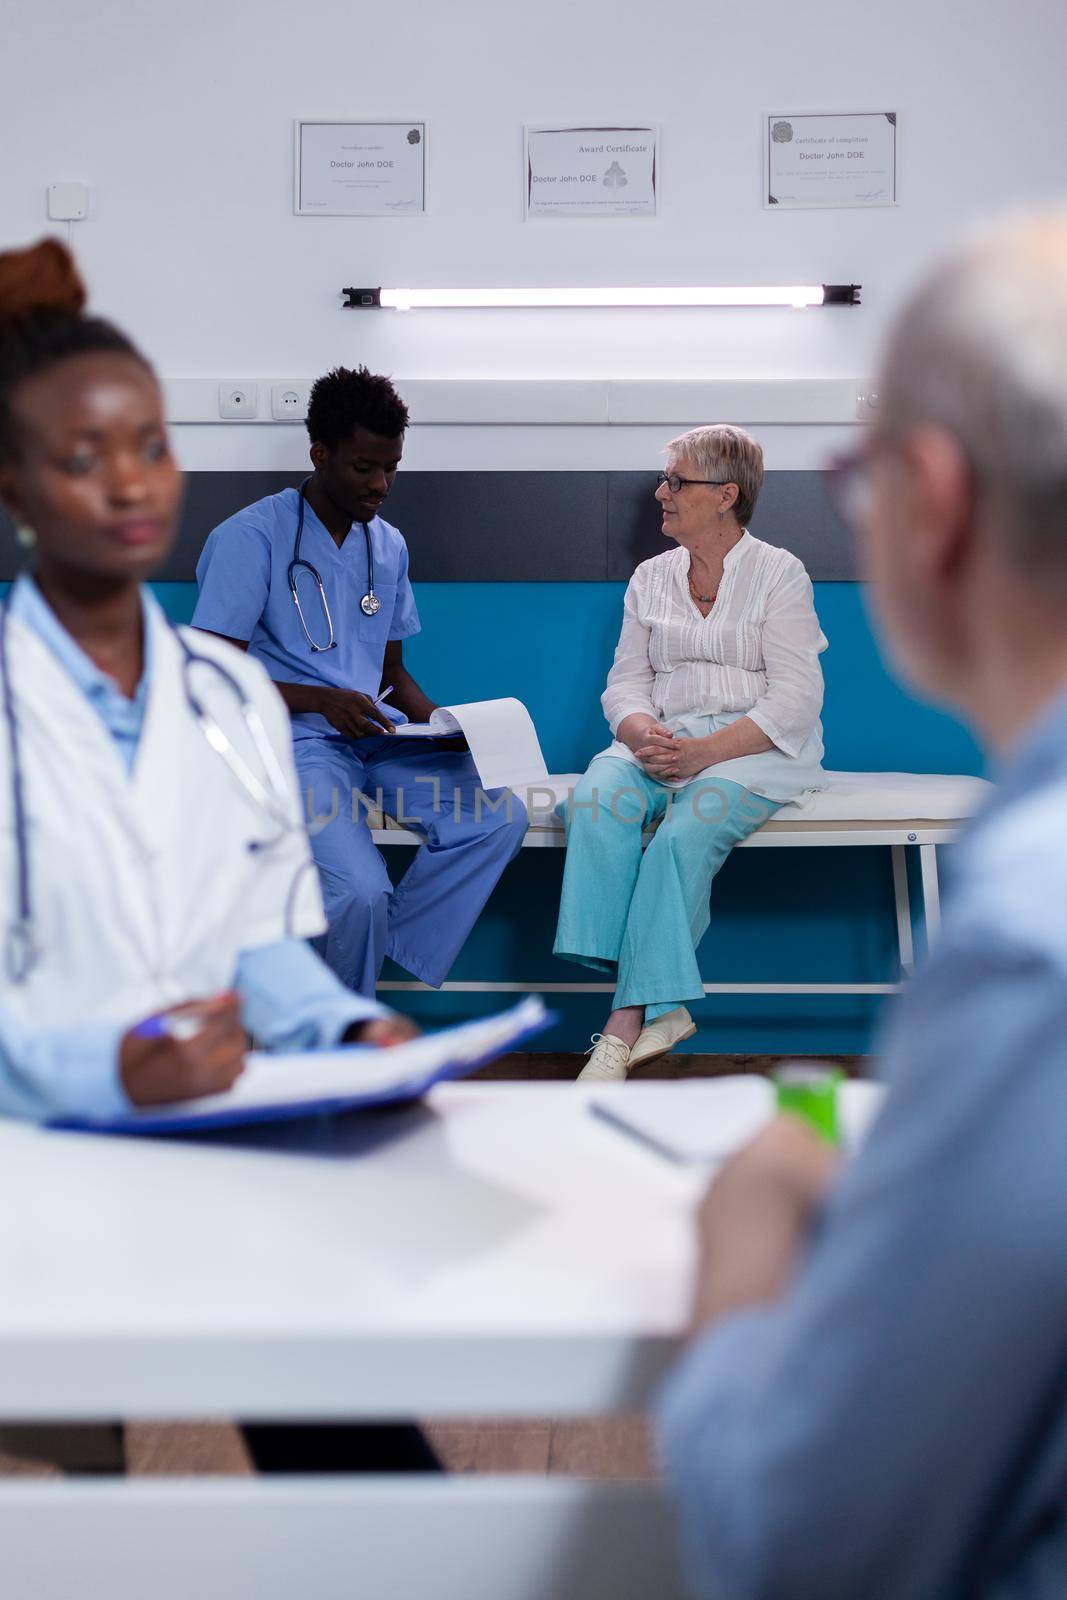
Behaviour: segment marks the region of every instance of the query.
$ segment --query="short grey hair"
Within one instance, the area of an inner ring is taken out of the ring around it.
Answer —
[[[990,530],[1006,557],[1036,580],[1067,586],[1067,211],[1013,218],[966,244],[929,275],[902,311],[890,338],[879,391],[884,429],[895,434],[925,422],[941,426],[959,442],[990,515]]]
[[[727,424],[715,424],[695,428],[670,441],[665,452],[669,458],[684,458],[692,462],[701,478],[737,484],[739,493],[734,509],[738,522],[745,527],[754,511],[764,477],[762,446],[740,427]]]

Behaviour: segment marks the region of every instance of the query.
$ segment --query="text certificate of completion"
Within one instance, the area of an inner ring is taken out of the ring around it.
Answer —
[[[427,125],[423,122],[333,122],[305,120],[295,124],[295,182],[294,211],[299,215],[356,216],[420,215],[426,211],[425,157]]]
[[[864,113],[786,114],[768,115],[765,120],[765,171],[764,206],[799,208],[892,206],[897,202],[897,114],[893,112]]]
[[[527,217],[585,217],[656,216],[658,195],[657,130],[652,127],[551,128],[530,126],[525,129],[524,209]]]

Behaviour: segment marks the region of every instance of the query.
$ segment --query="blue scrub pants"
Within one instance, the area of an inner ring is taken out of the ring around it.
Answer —
[[[561,811],[567,826],[568,844],[554,954],[617,976],[613,1008],[643,1005],[647,1022],[685,1002],[704,998],[695,951],[710,922],[709,899],[713,879],[732,848],[767,820],[780,806],[728,780],[703,779],[676,791],[662,784],[639,767],[615,756],[596,757]],[[642,852],[642,831],[655,819],[663,819],[648,845]]]
[[[507,790],[484,791],[469,753],[442,750],[432,741],[399,739],[386,735],[355,741],[329,737],[297,739],[295,746],[296,766],[312,832],[311,846],[320,874],[329,932],[313,944],[347,986],[371,997],[386,954],[416,978],[436,987],[442,983],[503,870],[521,846],[528,822],[524,805]],[[424,836],[425,841],[395,890],[370,832],[361,795]]]

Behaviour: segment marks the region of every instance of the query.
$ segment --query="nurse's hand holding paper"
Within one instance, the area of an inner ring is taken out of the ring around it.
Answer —
[[[0,978],[0,1112],[44,1119],[120,1114],[131,1106],[224,1091],[242,1072],[248,1032],[267,1050],[331,1049],[341,1042],[392,1043],[418,1030],[380,1005],[346,991],[305,942],[325,930],[321,899],[303,825],[286,709],[259,664],[217,640],[172,626],[143,581],[165,561],[176,535],[182,481],[170,451],[159,384],[144,358],[115,327],[83,314],[84,291],[69,254],[53,240],[0,257],[0,496],[32,557],[0,608]]]
[[[360,691],[335,688],[318,689],[315,705],[327,722],[344,737],[355,740],[394,732],[394,724],[378,702]]]

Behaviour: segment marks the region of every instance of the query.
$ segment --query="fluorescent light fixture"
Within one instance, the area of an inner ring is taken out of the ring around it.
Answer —
[[[782,307],[803,308],[830,304],[859,305],[860,285],[826,285],[819,284],[757,287],[698,287],[450,288],[428,289],[383,288],[345,288],[346,308],[363,309],[573,308],[744,307]]]

